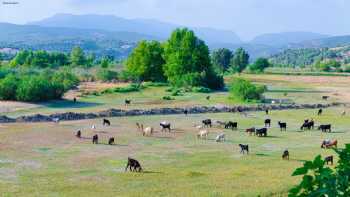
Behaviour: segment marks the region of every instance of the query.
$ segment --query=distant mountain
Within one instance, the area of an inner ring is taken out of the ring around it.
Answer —
[[[130,32],[112,32],[101,30],[68,28],[60,27],[45,27],[30,25],[17,25],[6,23],[0,23],[0,48],[28,49],[68,52],[75,46],[80,46],[87,52],[92,52],[99,56],[106,55],[111,55],[117,58],[124,58],[128,55],[135,45],[136,42],[144,39],[151,40],[156,38],[151,36]]]
[[[319,39],[308,40],[303,42],[292,45],[293,48],[327,48],[340,47],[348,45],[350,45],[350,35],[346,35],[342,36],[335,36]]]
[[[272,46],[287,46],[291,44],[299,43],[310,40],[323,39],[329,37],[329,36],[316,33],[306,32],[285,32],[283,33],[277,33],[265,34],[255,37],[250,43],[252,44],[256,44]]]
[[[85,29],[97,29],[111,31],[121,31],[132,32],[149,35],[163,40],[169,37],[170,33],[176,28],[184,26],[161,22],[156,20],[134,19],[126,19],[118,17],[111,15],[83,15],[61,14],[57,14],[53,16],[39,21],[28,23],[31,25],[37,25],[47,27],[63,27]],[[232,44],[241,43],[240,39],[233,31],[219,30],[210,28],[190,27],[190,29],[194,30],[197,35],[208,43],[230,43]]]

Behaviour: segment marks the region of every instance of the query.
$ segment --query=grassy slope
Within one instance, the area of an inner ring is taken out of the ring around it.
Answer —
[[[303,161],[311,159],[318,154],[325,156],[333,154],[331,150],[320,150],[320,143],[324,138],[338,139],[341,145],[350,142],[350,133],[347,132],[349,117],[340,117],[340,109],[330,109],[325,111],[325,115],[321,117],[314,117],[315,111],[307,110],[275,111],[270,116],[274,122],[268,138],[249,137],[242,130],[252,126],[261,126],[266,115],[259,113],[250,114],[248,119],[237,114],[208,114],[192,115],[188,117],[180,116],[159,116],[112,118],[112,128],[98,128],[101,141],[105,143],[109,136],[116,136],[118,146],[92,145],[89,139],[83,140],[76,139],[73,135],[76,130],[83,129],[83,136],[90,136],[94,133],[88,129],[93,124],[100,125],[100,120],[88,120],[72,122],[66,122],[56,125],[51,123],[33,124],[19,124],[3,125],[0,129],[0,190],[3,196],[140,196],[255,196],[259,194],[263,196],[286,196],[287,189],[297,182],[299,178],[289,176],[296,167],[301,166]],[[212,140],[224,129],[211,129],[210,140],[204,141],[196,139],[193,125],[205,118],[211,118],[217,120],[235,120],[239,122],[239,131],[226,130],[227,142],[219,144]],[[137,133],[134,125],[136,121],[151,125],[158,129],[158,123],[162,120],[167,120],[174,123],[176,134],[164,134],[157,132],[155,137],[146,138]],[[317,123],[331,123],[335,125],[334,133],[324,134],[318,131],[306,132],[299,132],[297,128],[304,119],[313,117]],[[140,174],[124,173],[123,169],[128,155],[137,158],[142,164],[147,173]],[[240,156],[237,143],[249,144],[252,153],[248,156]],[[275,127],[278,120],[288,121],[289,126],[288,131],[282,133]],[[291,155],[291,161],[282,161],[281,154],[285,148],[289,148]]]

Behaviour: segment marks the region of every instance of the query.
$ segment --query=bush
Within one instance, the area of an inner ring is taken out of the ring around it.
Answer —
[[[96,74],[96,78],[101,81],[106,82],[107,82],[117,79],[118,72],[117,74],[117,72],[106,69],[102,68],[104,69],[99,69]]]
[[[165,100],[175,100],[175,99],[169,96],[163,96],[162,99]]]
[[[172,92],[171,96],[183,96],[184,95],[182,90],[180,89],[174,89]]]
[[[9,74],[11,75],[7,75],[2,81],[1,79],[0,86],[0,99],[3,100],[16,100],[16,91],[18,84],[19,79],[14,75],[13,74]]]
[[[144,82],[143,85],[145,87],[165,87],[169,85],[167,83],[159,82]]]
[[[316,157],[313,161],[309,161],[305,162],[303,167],[299,168],[294,171],[293,176],[303,176],[301,183],[293,188],[289,192],[289,196],[297,197],[312,196],[316,196],[323,197],[330,196],[345,197],[350,196],[350,144],[346,144],[345,149],[333,149],[339,157],[338,163],[334,170],[331,168],[327,167],[325,162],[320,155]]]
[[[244,101],[255,100],[260,100],[262,96],[262,94],[266,91],[266,87],[264,86],[255,85],[244,79],[238,78],[234,80],[230,86],[230,95],[234,97]]]
[[[208,93],[212,92],[212,90],[208,88],[204,87],[192,87],[191,91],[193,92],[202,93]]]
[[[79,84],[79,79],[73,74],[68,70],[62,70],[60,71],[55,73],[52,77],[52,82],[55,83],[62,84],[65,92],[75,87]]]
[[[114,92],[118,93],[122,93],[135,92],[140,91],[143,87],[141,85],[137,84],[131,84],[125,87],[118,87],[113,89]]]

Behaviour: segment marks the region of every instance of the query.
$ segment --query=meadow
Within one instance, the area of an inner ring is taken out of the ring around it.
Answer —
[[[334,154],[332,150],[324,150],[319,147],[323,139],[338,139],[341,148],[350,141],[348,129],[349,116],[341,116],[342,108],[328,108],[321,117],[316,115],[317,110],[296,110],[272,111],[268,116],[263,112],[252,112],[245,116],[235,113],[202,114],[158,116],[143,116],[110,118],[112,125],[104,128],[101,119],[86,120],[55,123],[17,123],[0,125],[0,196],[10,197],[15,196],[109,196],[261,196],[287,196],[289,189],[300,181],[300,177],[291,177],[292,172],[306,160],[310,160],[320,153],[323,157]],[[229,100],[227,91],[210,93],[212,99],[207,102],[203,93],[189,93],[179,97],[172,101],[162,101],[159,97],[165,93],[165,87],[153,87],[140,92],[83,97],[78,101],[89,105],[75,107],[68,101],[58,101],[2,114],[15,116],[36,113],[53,113],[59,111],[97,111],[106,108],[125,108],[124,98],[133,98],[136,102],[127,108],[144,108],[201,105],[234,104],[244,104]],[[300,103],[345,102],[348,97],[340,91],[347,88],[343,83],[346,78],[306,77],[307,83],[300,78],[271,75],[241,75],[255,82],[268,85],[269,89],[265,96],[271,99],[287,99],[291,102]],[[223,121],[238,121],[238,131],[226,130],[216,125],[209,130],[210,134],[207,140],[196,139],[198,130],[193,126],[208,118]],[[332,133],[322,133],[316,129],[311,131],[299,131],[303,120],[312,118],[316,120],[316,125],[332,123],[334,128]],[[247,135],[244,130],[251,127],[262,127],[266,118],[272,118],[272,126],[268,132],[268,137],[262,138]],[[143,173],[124,172],[128,156],[137,159],[144,169]],[[143,137],[136,127],[136,121],[155,128],[156,132],[152,137]],[[161,133],[159,125],[160,121],[170,121],[175,129],[170,133]],[[241,143],[250,145],[250,155],[242,155],[238,146]],[[277,126],[278,121],[288,122],[287,132],[281,132]],[[226,133],[226,141],[221,143],[215,142],[215,137],[221,133]],[[101,143],[97,145],[91,144],[91,136],[98,133]],[[290,151],[290,161],[282,160],[281,155],[286,148]],[[106,145],[109,137],[116,137],[116,145]],[[76,130],[82,130],[82,140],[74,137]],[[322,101],[321,95],[331,95],[330,101]],[[91,129],[91,125],[97,125],[96,131]],[[90,103],[100,103],[95,106]]]

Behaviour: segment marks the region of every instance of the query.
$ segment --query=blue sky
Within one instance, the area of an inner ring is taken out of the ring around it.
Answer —
[[[201,26],[235,31],[242,38],[246,40],[250,39],[259,34],[267,33],[293,31],[308,31],[326,34],[339,35],[350,34],[350,0],[0,0],[0,21],[22,24],[31,21],[39,20],[43,18],[51,16],[57,13],[90,14],[110,14],[127,18],[149,18],[189,26]],[[16,1],[20,3],[16,5],[3,5],[3,1]]]

